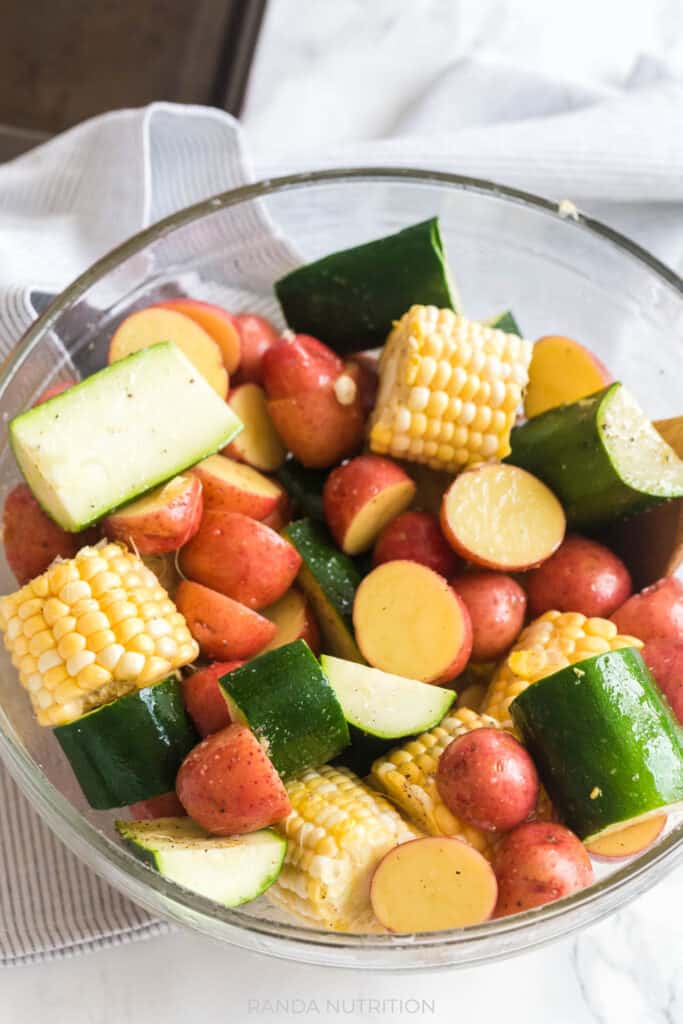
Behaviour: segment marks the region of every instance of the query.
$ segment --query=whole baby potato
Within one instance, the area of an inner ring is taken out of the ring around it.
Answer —
[[[612,620],[616,625],[620,633],[634,636],[647,643],[656,639],[665,639],[673,641],[683,641],[683,583],[675,577],[665,577],[632,596],[612,616]]]
[[[593,870],[590,858],[583,844],[573,832],[559,824],[537,821],[522,824],[505,836],[495,851],[493,866],[498,880],[498,900],[494,916],[499,917],[515,914],[557,900],[590,885],[593,881]]]
[[[472,622],[473,634],[472,661],[483,662],[499,659],[515,641],[523,626],[527,600],[524,590],[512,577],[503,573],[482,571],[463,574],[451,580],[451,585],[467,606]]]
[[[577,612],[589,617],[607,618],[626,601],[632,592],[632,581],[628,570],[624,563],[606,546],[578,535],[569,535],[553,555],[539,567],[529,572],[526,578],[529,607],[532,615],[536,617],[550,610],[565,612]]]
[[[446,747],[438,762],[436,781],[439,794],[450,811],[470,825],[489,831],[507,831],[525,821],[535,808],[539,791],[539,780],[533,760],[521,744],[507,732],[494,728],[483,728],[473,730],[454,740]]]

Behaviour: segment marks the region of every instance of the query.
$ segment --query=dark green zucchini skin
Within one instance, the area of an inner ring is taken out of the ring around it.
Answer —
[[[341,354],[377,347],[384,343],[394,320],[399,319],[414,303],[457,310],[457,302],[449,277],[444,249],[437,219],[432,218],[389,236],[346,250],[331,254],[317,261],[298,268],[276,282],[275,291],[289,326],[297,332],[312,334]]]
[[[335,760],[335,764],[340,764],[350,769],[359,776],[363,777],[368,774],[375,760],[408,738],[395,739],[384,739],[370,734],[349,723],[350,743]]]
[[[544,481],[555,493],[564,506],[569,527],[593,529],[633,515],[662,502],[663,498],[638,491],[624,482],[616,469],[599,428],[606,404],[619,384],[615,383],[587,398],[548,410],[511,431],[511,452],[505,461],[526,469]]]
[[[297,460],[290,457],[276,473],[278,479],[302,514],[320,523],[325,523],[322,493],[329,471],[313,469],[302,466]]]
[[[501,330],[506,333],[516,334],[521,337],[521,331],[517,322],[512,312],[508,310],[484,322],[492,328]]]
[[[327,652],[353,661],[364,662],[355,641],[352,620],[352,611],[356,590],[361,580],[361,574],[352,560],[334,545],[325,527],[307,518],[290,523],[282,533],[299,552],[303,563],[298,578],[299,584],[310,599],[324,639]]]
[[[564,821],[582,839],[594,838],[608,828],[683,801],[683,733],[638,651],[631,647],[598,655],[569,666],[534,683],[511,703],[512,717],[534,759],[541,778]]]
[[[200,740],[185,711],[180,683],[175,675],[161,682],[126,695],[53,730],[73,770],[90,805],[96,809],[111,809],[145,800],[174,789],[176,775],[183,759]]]
[[[349,743],[349,731],[341,706],[319,663],[303,640],[298,640],[261,655],[218,680],[234,717],[241,717],[257,736],[277,771],[285,779],[330,761]]]

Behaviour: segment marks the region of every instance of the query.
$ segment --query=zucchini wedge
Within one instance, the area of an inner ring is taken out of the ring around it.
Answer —
[[[275,882],[283,865],[288,842],[271,828],[244,835],[221,837],[210,835],[188,817],[138,821],[117,820],[116,828],[135,856],[169,880],[225,906],[235,907],[257,898]]]
[[[505,333],[514,334],[520,337],[523,336],[519,326],[514,316],[511,311],[507,310],[497,315],[482,321],[486,326],[503,331]]]
[[[175,788],[175,777],[184,757],[200,741],[185,711],[179,679],[174,675],[156,684],[130,693],[98,708],[73,721],[55,728],[54,733],[71,765],[89,804],[96,809],[110,809],[143,801]]]
[[[581,838],[590,842],[667,810],[683,807],[683,731],[660,693],[639,652],[633,648],[622,648],[581,661],[539,680],[515,698],[510,707],[512,717],[536,763],[542,781],[565,822]]]
[[[437,218],[432,218],[393,234],[347,250],[334,253],[314,262],[298,268],[276,282],[275,291],[290,329],[318,337],[340,354],[374,348],[383,344],[392,326],[413,304],[421,304],[458,310],[457,294],[450,278]]]
[[[574,528],[596,528],[633,515],[669,499],[683,496],[683,462],[646,417],[629,391],[619,383],[615,383],[589,397],[553,408],[529,420],[511,432],[511,452],[506,461],[526,469],[541,479],[553,490],[564,506],[569,525]]]
[[[284,780],[328,762],[349,744],[349,730],[342,710],[332,687],[305,641],[297,640],[255,658],[218,680],[233,720],[248,726],[260,741],[275,768]]]

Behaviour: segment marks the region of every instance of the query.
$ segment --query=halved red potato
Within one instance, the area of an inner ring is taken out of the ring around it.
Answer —
[[[228,392],[229,376],[224,366],[220,347],[207,332],[188,316],[174,310],[152,306],[133,313],[120,324],[110,342],[108,362],[113,363],[149,346],[166,341],[174,342],[184,353],[200,373],[222,398],[226,398]]]
[[[532,821],[520,825],[505,836],[495,850],[494,867],[498,882],[498,900],[495,913],[497,917],[506,916],[537,907],[571,894],[591,884],[594,876],[590,858],[583,844],[573,832],[561,825],[552,822]]]
[[[374,569],[363,579],[356,593],[353,609],[353,622],[358,646],[369,664],[384,671],[425,682],[440,684],[449,681],[463,670],[469,658],[472,645],[472,628],[470,616],[463,601],[441,576],[427,567],[408,560],[398,560],[385,563]]]
[[[441,510],[441,523],[445,536],[458,554],[478,566],[510,572],[533,568],[552,555],[565,538],[566,520],[561,504],[549,488],[530,473],[513,465],[491,463],[478,466],[458,475],[444,495]]]
[[[534,344],[529,371],[529,378],[524,401],[525,415],[530,418],[561,404],[576,401],[601,389],[611,382],[613,378],[605,366],[590,350],[571,338],[560,336],[544,336]]]
[[[257,383],[245,383],[233,390],[229,396],[228,403],[243,423],[244,428],[230,444],[223,450],[224,454],[265,472],[272,472],[279,468],[286,458],[286,450],[269,414],[264,391]]]
[[[266,318],[250,313],[232,314],[232,321],[240,336],[241,350],[240,364],[236,376],[236,383],[243,383],[250,381],[261,384],[263,380],[263,369],[262,364],[263,358],[268,349],[280,340],[281,334]]]
[[[271,825],[290,814],[291,807],[286,790],[278,774],[254,734],[245,726],[235,723],[206,738],[188,754],[178,771],[176,789],[179,799],[190,817],[209,832],[216,835],[245,834]]]
[[[373,565],[378,565],[388,561],[403,559],[415,561],[427,566],[447,578],[455,574],[462,566],[462,562],[452,549],[444,537],[437,517],[428,512],[418,511],[405,511],[397,516],[383,528],[375,544],[373,552]]]
[[[185,576],[225,595],[255,610],[269,606],[282,597],[292,584],[301,566],[301,557],[289,542],[265,524],[238,513],[216,510],[205,513],[198,534],[181,550],[180,567]]]
[[[3,539],[6,559],[19,584],[23,585],[44,572],[56,557],[72,558],[86,542],[81,534],[68,533],[55,523],[42,509],[26,483],[19,483],[9,492],[5,500],[3,515]]]
[[[275,509],[261,520],[264,524],[268,526],[276,532],[281,532],[284,527],[292,521],[294,507],[292,501],[284,492],[281,501],[276,505]]]
[[[650,847],[662,833],[667,821],[667,816],[663,814],[657,814],[621,830],[609,833],[584,845],[591,856],[599,860],[611,861],[624,859],[640,854]]]
[[[268,651],[300,639],[304,640],[315,654],[320,651],[320,635],[318,626],[308,602],[304,595],[297,588],[291,588],[281,599],[269,607],[263,609],[262,614],[277,626],[277,631],[274,637],[263,650]]]
[[[251,467],[222,455],[214,455],[205,459],[194,467],[192,473],[201,480],[205,512],[216,509],[237,512],[255,519],[262,520],[269,516],[284,499],[281,487]]]
[[[390,459],[376,455],[360,455],[332,471],[326,481],[323,491],[324,512],[329,527],[340,548],[349,555],[356,555],[370,548],[385,525],[406,509],[411,502],[415,493],[415,484],[402,468]]]
[[[683,727],[683,631],[678,639],[654,639],[647,642],[641,652],[643,658],[655,679],[656,683],[664,694],[679,722]]]
[[[274,636],[277,629],[275,625],[254,611],[224,595],[192,581],[183,580],[176,591],[175,602],[178,609],[184,616],[191,633],[197,642],[204,657],[224,661],[245,660],[260,652]]]
[[[488,920],[494,911],[497,898],[497,881],[490,864],[478,851],[463,841],[453,837],[434,836],[416,839],[393,847],[380,861],[372,878],[370,896],[374,914],[383,926],[394,933],[415,933],[464,927]]]
[[[178,798],[176,792],[173,790],[128,806],[133,820],[142,820],[169,817],[185,816],[186,812]]]
[[[143,555],[157,555],[176,550],[188,542],[198,531],[203,513],[202,484],[198,477],[190,474],[175,477],[167,483],[106,517],[103,523],[103,530],[106,536],[113,540],[122,540]]]
[[[230,314],[219,306],[202,301],[188,298],[177,298],[155,304],[157,307],[171,309],[181,313],[190,318],[207,332],[220,348],[224,365],[229,374],[233,374],[237,369],[240,363],[241,345],[240,336]]]
[[[202,737],[211,735],[231,723],[230,711],[217,680],[245,663],[239,660],[227,662],[215,662],[183,678],[181,683],[184,706]]]

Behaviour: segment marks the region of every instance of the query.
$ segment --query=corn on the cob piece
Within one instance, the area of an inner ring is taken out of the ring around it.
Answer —
[[[461,708],[446,716],[438,726],[383,755],[374,762],[369,778],[370,783],[390,798],[415,825],[429,835],[453,836],[463,839],[487,856],[491,846],[491,837],[483,831],[465,824],[448,809],[440,797],[436,783],[436,775],[439,758],[447,746],[455,739],[474,729],[486,727],[498,728],[499,724],[493,719],[475,712],[468,708]]]
[[[54,562],[47,571],[15,593],[0,599],[0,628],[4,633],[4,643],[30,697],[39,724],[47,726],[61,725],[134,689],[150,685],[197,658],[198,648],[187,627],[186,622],[156,578],[140,559],[121,545],[112,543],[101,546],[82,548],[73,559]]]
[[[316,770],[310,770],[286,784],[293,811],[276,826],[289,841],[284,867],[275,885],[268,890],[268,897],[276,905],[309,922],[339,931],[364,931],[378,928],[369,903],[369,883],[374,869],[384,854],[398,844],[417,837],[419,833],[406,822],[390,803],[375,793],[348,769],[326,765]]]
[[[509,437],[528,377],[532,347],[530,342],[465,318],[447,309],[415,305],[394,325],[380,358],[380,383],[376,405],[370,424],[369,442],[373,452],[391,455],[453,472],[473,463],[503,457],[510,452]]]
[[[548,611],[530,624],[520,635],[511,652],[494,675],[481,708],[482,712],[493,717],[505,728],[513,729],[509,708],[512,701],[532,683],[569,665],[597,654],[626,647],[643,647],[641,641],[631,636],[618,634],[616,626],[610,621],[595,617],[590,618],[575,612]]]

